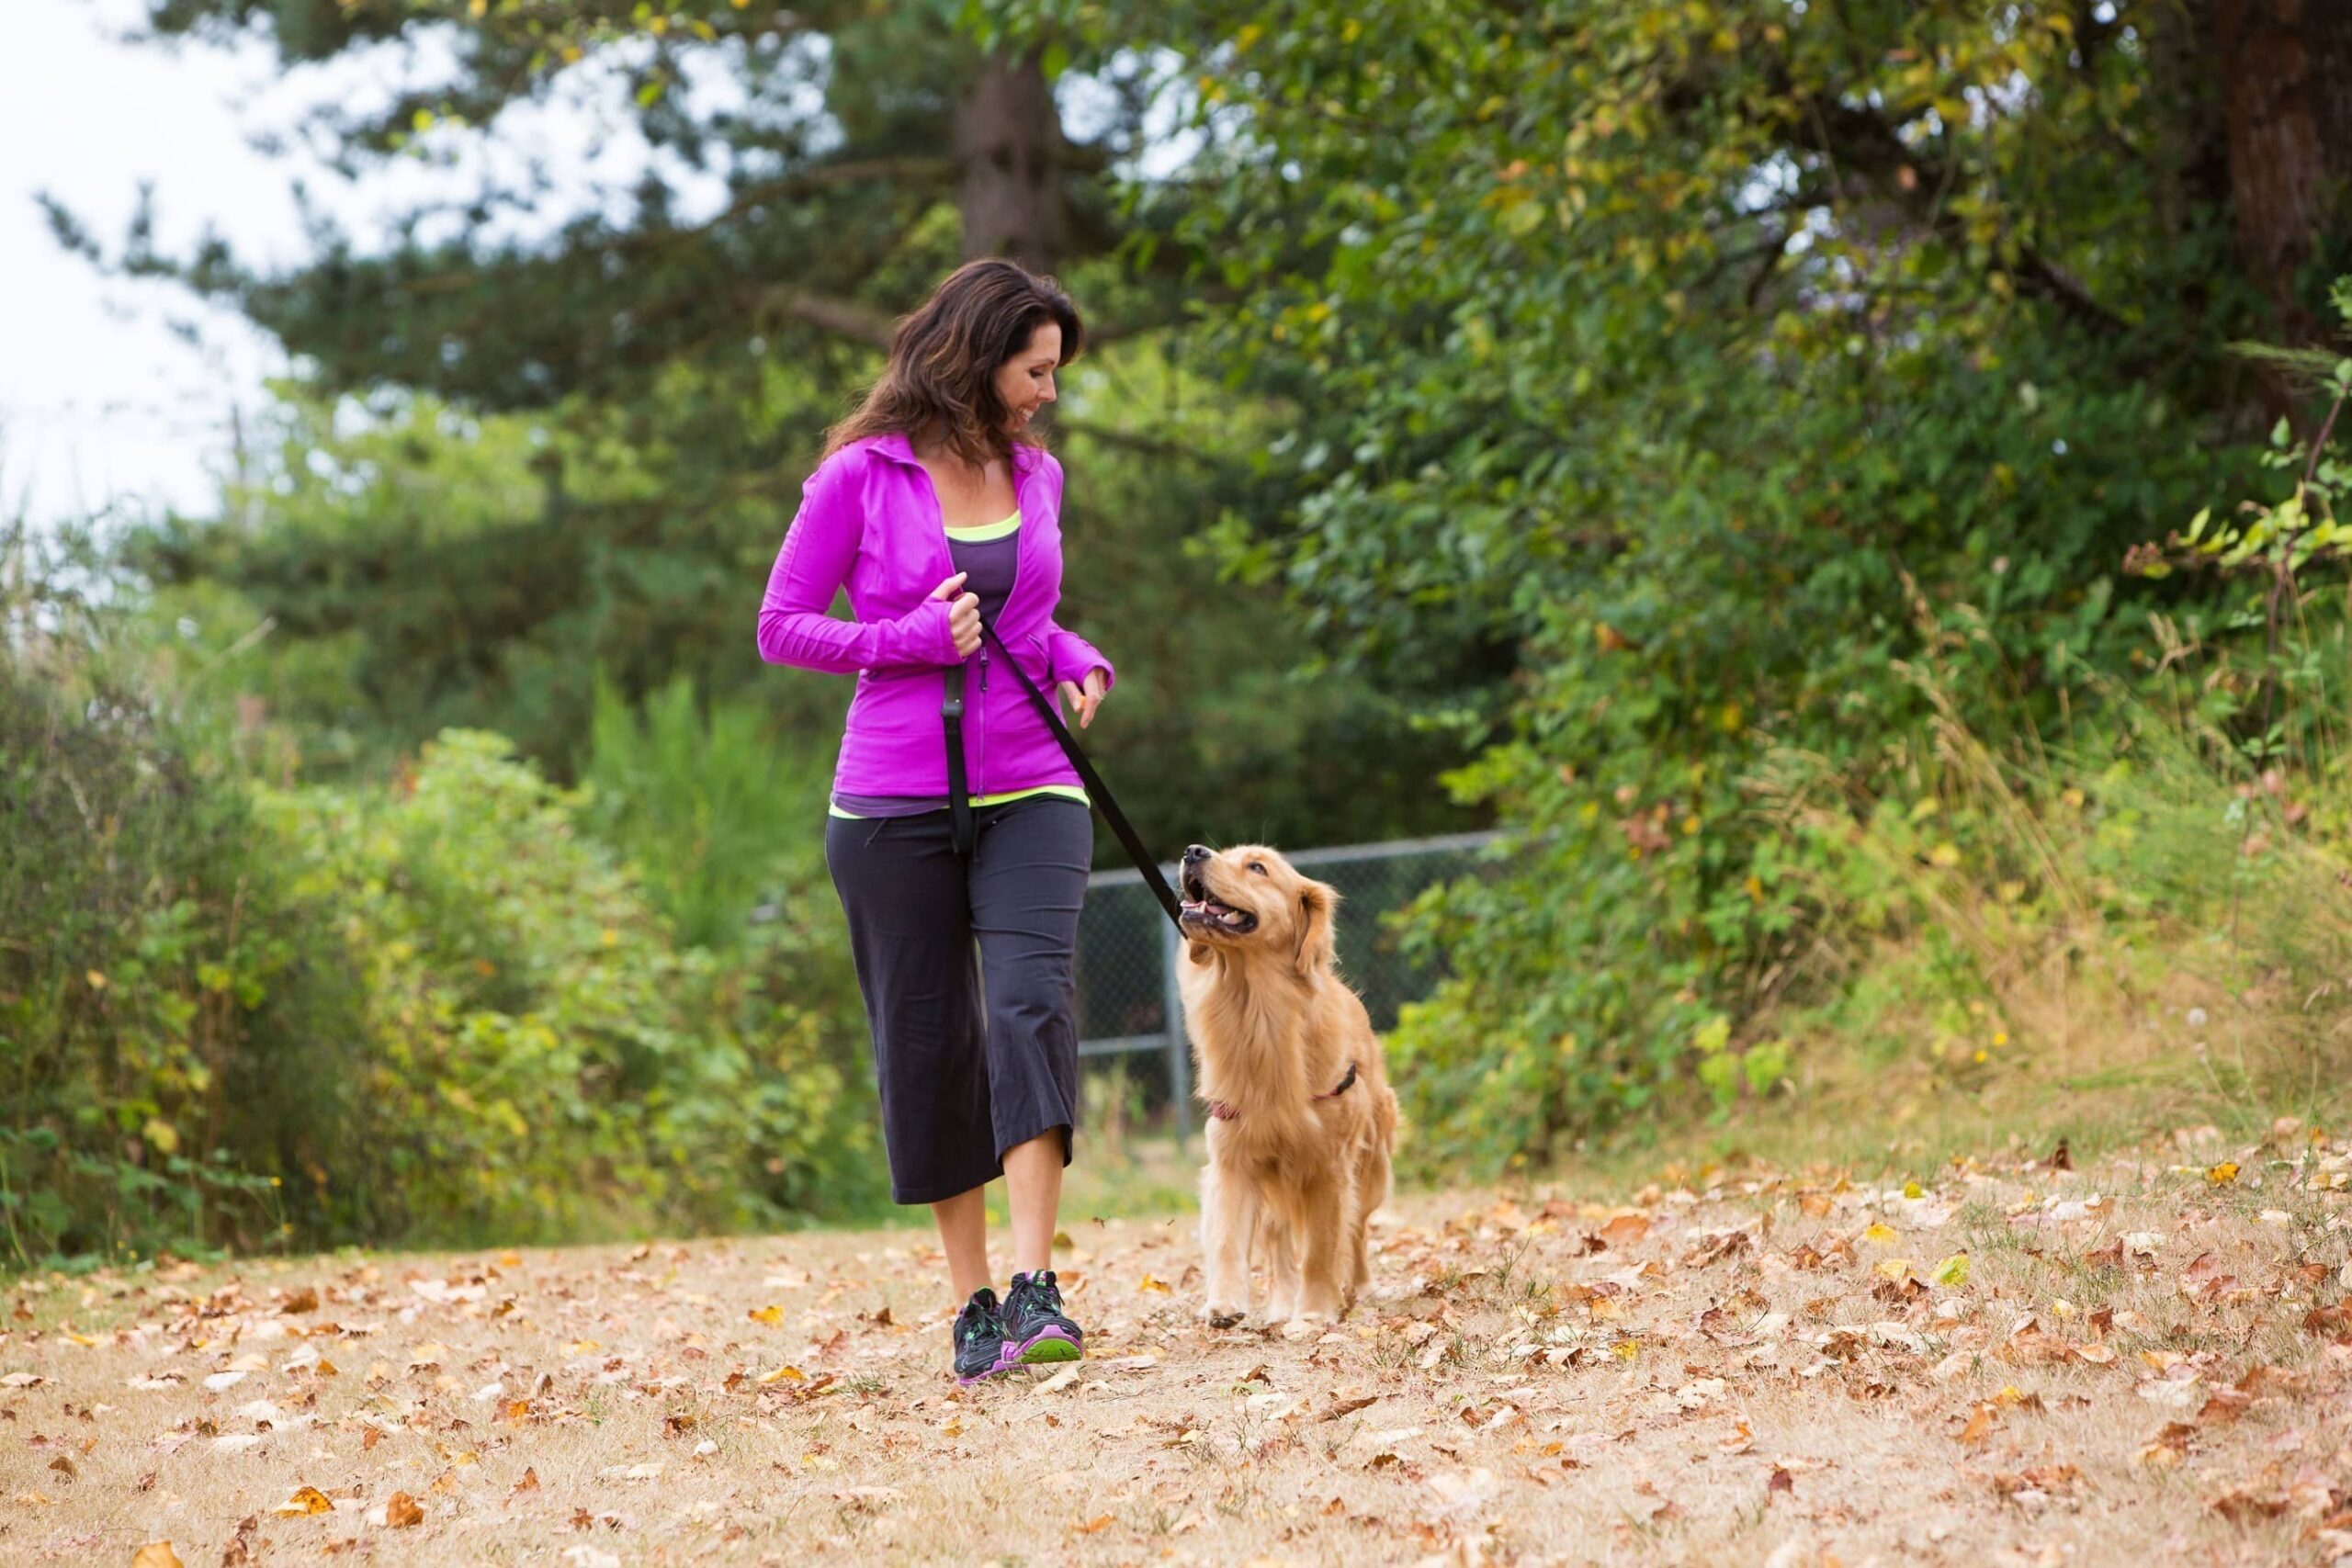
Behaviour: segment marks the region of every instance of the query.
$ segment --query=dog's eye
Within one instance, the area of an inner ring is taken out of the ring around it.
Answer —
[[[1253,861],[1248,863],[1248,870],[1261,875],[1267,874],[1266,866],[1261,862]]]

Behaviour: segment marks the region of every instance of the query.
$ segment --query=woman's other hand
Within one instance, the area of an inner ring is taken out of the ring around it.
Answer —
[[[1088,671],[1082,686],[1067,681],[1060,682],[1058,689],[1063,701],[1078,712],[1080,729],[1089,727],[1106,693],[1104,671],[1098,668]]]
[[[930,597],[950,602],[950,629],[958,657],[967,657],[978,649],[982,637],[977,594],[958,592],[968,573],[957,572],[938,585]]]

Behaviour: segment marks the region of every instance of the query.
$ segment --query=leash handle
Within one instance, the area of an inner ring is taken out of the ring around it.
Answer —
[[[1053,702],[1025,673],[991,626],[983,626],[983,636],[1004,655],[1004,661],[1037,707],[1060,747],[1079,774],[1091,795],[1170,921],[1182,930],[1181,902],[1117,801],[1057,711]]]
[[[975,832],[964,755],[961,723],[965,709],[966,670],[960,663],[946,669],[943,691],[942,715],[944,732],[952,844],[957,854],[968,853],[975,844]]]

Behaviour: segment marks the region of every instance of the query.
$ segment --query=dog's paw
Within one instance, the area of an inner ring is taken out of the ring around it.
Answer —
[[[1285,1339],[1295,1342],[1300,1342],[1319,1337],[1327,1329],[1329,1324],[1320,1316],[1302,1314],[1291,1318],[1282,1325],[1281,1332]]]
[[[1240,1324],[1247,1315],[1245,1308],[1209,1303],[1201,1307],[1196,1314],[1197,1317],[1210,1327],[1220,1330],[1233,1327]]]

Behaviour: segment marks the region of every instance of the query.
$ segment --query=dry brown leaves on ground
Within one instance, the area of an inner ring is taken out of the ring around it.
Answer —
[[[2352,1561],[2352,1152],[2286,1122],[2262,1145],[2228,1149],[2207,1129],[2086,1170],[2037,1160],[1961,1164],[1926,1186],[1880,1187],[1834,1173],[1678,1172],[1619,1207],[1546,1191],[1408,1199],[1378,1226],[1374,1288],[1351,1318],[1313,1342],[1199,1325],[1197,1252],[1190,1219],[1081,1224],[1062,1256],[1069,1304],[1091,1335],[1083,1364],[960,1392],[950,1378],[941,1260],[912,1230],[600,1249],[149,1270],[18,1281],[0,1338],[0,1559],[167,1567],[351,1555],[386,1562],[626,1562],[1012,1560],[1033,1562],[1628,1562],[2136,1563]]]

